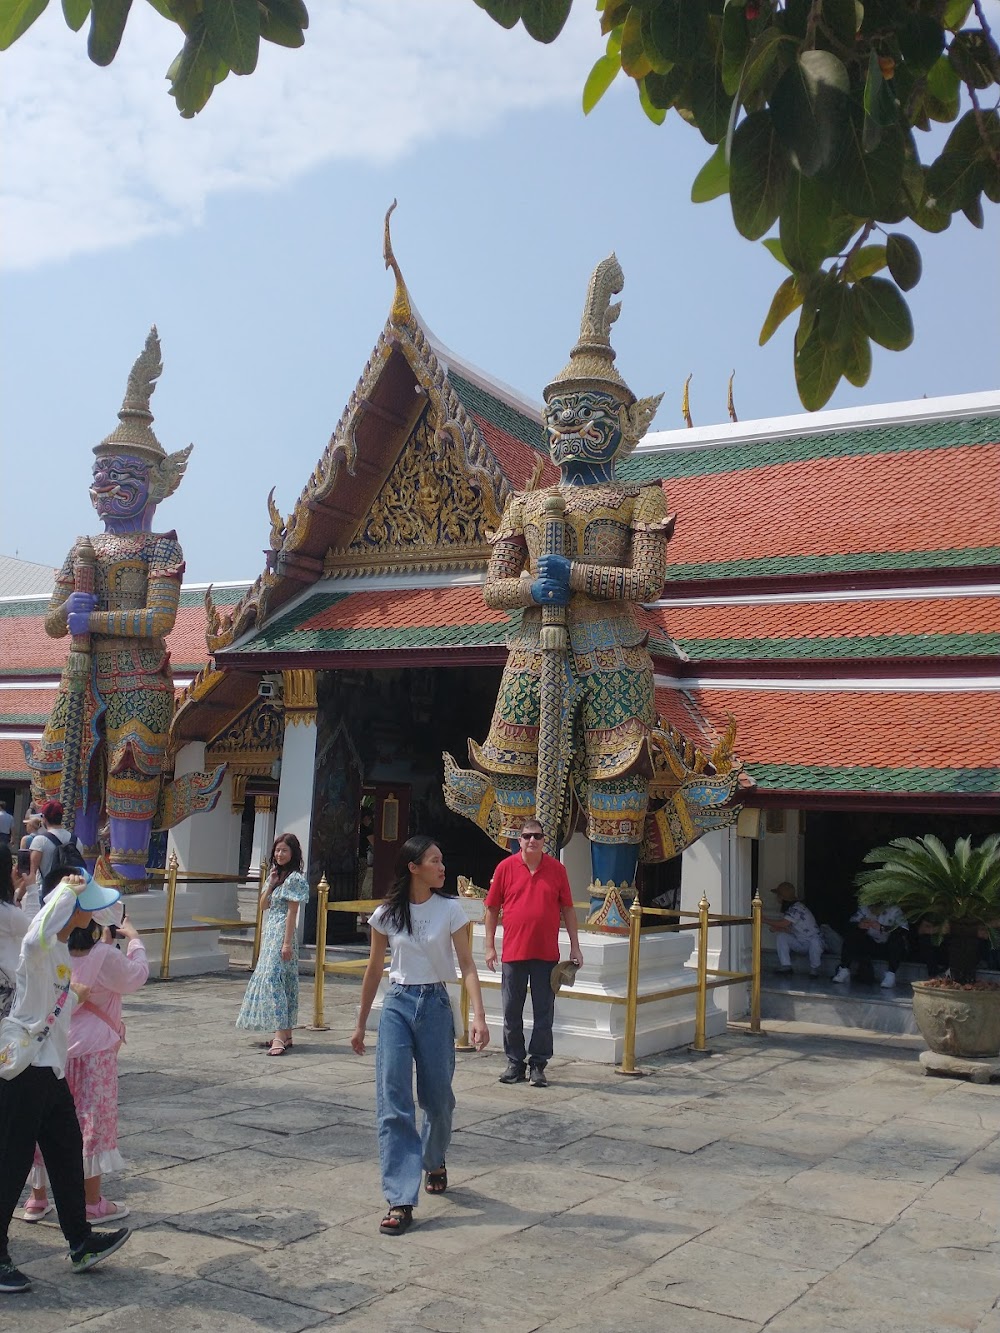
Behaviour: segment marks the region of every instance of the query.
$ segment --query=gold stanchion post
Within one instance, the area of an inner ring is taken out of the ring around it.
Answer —
[[[752,937],[750,1012],[750,1031],[759,1034],[761,1030],[761,957],[762,919],[762,904],[759,894],[759,890],[755,889],[751,905]]]
[[[171,852],[168,864],[168,870],[166,882],[166,897],[164,929],[160,973],[160,980],[169,979],[169,969],[173,927],[179,863],[175,852]]]
[[[469,998],[466,983],[463,975],[460,987],[459,998],[460,1011],[463,1027],[462,1036],[456,1039],[455,1048],[459,1051],[469,1051],[475,1049],[470,1040],[469,1025]],[[470,949],[472,945],[473,926],[471,920],[467,927],[467,937]]]
[[[316,926],[314,1006],[312,1030],[324,1031],[329,1029],[325,1022],[324,1009],[325,963],[329,892],[329,885],[325,873],[319,882],[318,891]]]
[[[635,1048],[637,1017],[642,909],[637,891],[629,911],[629,944],[625,1022],[622,1063],[615,1072],[622,1075],[640,1077],[644,1075],[644,1071],[635,1067]]]
[[[692,1049],[696,1051],[706,1051],[707,973],[708,955],[709,901],[703,894],[699,904],[697,983],[695,1034]]]
[[[258,897],[256,907],[254,937],[251,962],[251,971],[255,970],[259,957],[263,915],[263,894],[268,872],[267,862],[262,858],[259,871]]]

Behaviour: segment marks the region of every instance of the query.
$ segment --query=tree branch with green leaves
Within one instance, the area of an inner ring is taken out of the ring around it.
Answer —
[[[911,237],[894,229],[906,221],[931,234],[946,230],[957,213],[981,229],[984,201],[1000,203],[1000,54],[978,0],[638,0],[597,0],[606,49],[584,82],[583,109],[588,114],[621,73],[635,82],[642,111],[658,125],[673,111],[716,149],[693,181],[692,201],[706,202],[728,193],[735,229],[750,241],[760,240],[789,273],[777,288],[761,329],[761,346],[793,312],[800,312],[792,350],[799,399],[810,411],[824,406],[842,378],[861,388],[871,375],[872,344],[903,351],[913,340],[913,323],[905,295],[922,277],[921,251]],[[519,23],[538,41],[555,41],[571,10],[573,0],[474,0],[507,29]],[[940,153],[924,162],[919,138],[937,124],[955,124]]]

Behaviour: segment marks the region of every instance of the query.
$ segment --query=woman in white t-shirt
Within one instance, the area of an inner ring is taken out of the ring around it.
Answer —
[[[397,857],[395,878],[383,904],[370,916],[371,952],[363,980],[357,1026],[350,1040],[355,1053],[365,1054],[365,1027],[383,972],[386,947],[391,949],[389,984],[380,1019],[376,1052],[377,1124],[383,1192],[389,1206],[379,1230],[386,1235],[400,1235],[410,1226],[419,1195],[422,1172],[427,1171],[426,1192],[443,1193],[447,1187],[445,1156],[450,1141],[455,1100],[452,1085],[455,1062],[453,1017],[446,981],[453,978],[456,956],[473,1008],[471,1038],[478,1051],[490,1041],[480,986],[467,935],[468,920],[459,900],[442,895],[445,869],[440,849],[428,836],[414,835],[403,845]],[[417,1097],[424,1116],[421,1131],[417,1129],[413,1090],[414,1067],[417,1075]]]

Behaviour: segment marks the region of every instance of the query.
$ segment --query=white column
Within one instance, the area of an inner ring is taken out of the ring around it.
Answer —
[[[167,853],[176,852],[181,869],[187,872],[238,873],[241,827],[241,814],[232,810],[232,777],[227,773],[221,787],[217,804],[213,811],[196,813],[169,831]],[[205,743],[191,741],[178,752],[175,767],[175,776],[205,768]],[[235,887],[231,907],[235,907]]]
[[[573,834],[570,840],[560,853],[560,858],[564,865],[570,882],[574,902],[588,902],[589,898],[588,890],[592,882],[591,842],[583,833],[578,832]],[[587,912],[577,912],[581,920],[586,918]]]
[[[727,913],[730,894],[730,867],[729,830],[717,830],[707,834],[682,852],[681,898],[680,905],[681,911],[697,913],[699,903],[703,895],[708,899],[711,913]],[[728,1014],[728,1004],[724,990],[709,991],[706,1019],[707,1035],[717,1035],[725,1031]],[[708,931],[708,968],[723,967],[723,936],[726,928],[715,926]],[[693,951],[688,967],[696,967],[697,952]],[[687,925],[697,918],[685,915],[681,921]]]
[[[292,832],[300,841],[307,875],[311,880],[309,863],[314,785],[316,769],[317,731],[316,672],[308,670],[283,671],[283,695],[285,722],[274,836]],[[303,938],[305,913],[301,910],[298,914],[298,937],[301,944]]]
[[[246,887],[256,889],[259,885],[259,875],[262,862],[266,860],[274,841],[277,797],[273,795],[255,795],[254,799],[254,824],[251,854]]]

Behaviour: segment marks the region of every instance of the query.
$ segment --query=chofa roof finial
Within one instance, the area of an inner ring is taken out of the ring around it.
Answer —
[[[396,279],[396,288],[389,318],[393,324],[399,325],[408,323],[412,318],[412,311],[406,286],[399,266],[393,252],[390,231],[390,216],[397,206],[395,198],[385,214],[383,248],[383,255],[386,269],[392,269]]]

